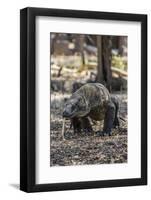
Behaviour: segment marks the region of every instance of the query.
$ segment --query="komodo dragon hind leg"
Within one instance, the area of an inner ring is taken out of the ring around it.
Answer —
[[[117,97],[113,97],[112,95],[111,99],[115,106],[115,115],[113,124],[113,128],[114,128],[118,127],[118,129],[120,125],[119,120],[119,101]]]
[[[116,110],[115,106],[111,101],[108,105],[107,110],[105,115],[104,124],[103,131],[101,131],[97,132],[97,135],[102,136],[104,136],[106,134],[110,136],[111,136],[111,129],[113,128],[113,124],[115,119],[115,114]]]
[[[103,132],[109,135],[110,137],[111,135],[111,129],[113,128],[113,124],[115,119],[115,115],[116,109],[114,104],[113,103],[109,103],[107,110],[105,115],[104,124]]]

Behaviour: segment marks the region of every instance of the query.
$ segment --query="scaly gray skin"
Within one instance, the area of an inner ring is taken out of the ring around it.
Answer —
[[[106,134],[111,135],[111,129],[114,127],[119,126],[118,114],[119,104],[116,98],[111,96],[108,91],[106,87],[99,83],[87,83],[79,89],[66,101],[63,112],[63,117],[68,118],[73,122],[74,130],[80,131],[80,129],[89,129],[89,131],[92,131],[92,128],[89,122],[89,118],[93,120],[99,121],[104,120],[104,124],[103,131],[101,131],[97,132],[98,135],[102,135]]]

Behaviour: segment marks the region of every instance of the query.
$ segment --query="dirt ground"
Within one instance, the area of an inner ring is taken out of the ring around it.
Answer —
[[[98,123],[93,124],[93,130],[95,131],[88,135],[84,133],[80,133],[75,135],[73,132],[73,128],[70,128],[70,121],[67,119],[65,125],[66,129],[65,134],[63,139],[61,132],[62,132],[62,128],[63,120],[61,115],[63,106],[63,101],[64,97],[68,96],[67,94],[61,95],[54,92],[51,96],[51,119],[50,142],[50,166],[64,166],[77,165],[94,164],[98,164],[123,163],[127,162],[127,148],[128,150],[127,143],[127,94],[113,94],[119,97],[120,103],[120,117],[122,118],[120,121],[120,127],[112,130],[112,136],[103,136],[105,137],[100,136],[98,137],[94,132],[98,130],[103,127],[103,120],[101,124],[97,122]]]

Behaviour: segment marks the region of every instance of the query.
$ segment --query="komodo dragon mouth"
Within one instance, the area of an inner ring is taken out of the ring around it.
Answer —
[[[73,112],[69,114],[70,113],[63,112],[63,118],[69,119],[70,117],[70,119],[74,117],[75,117],[76,114],[73,110]]]

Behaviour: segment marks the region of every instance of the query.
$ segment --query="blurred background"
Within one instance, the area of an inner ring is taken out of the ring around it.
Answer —
[[[51,51],[51,89],[56,92],[60,90],[66,92],[73,92],[78,85],[84,84],[87,82],[99,82],[103,84],[108,88],[110,92],[127,90],[127,36],[115,36],[95,35],[79,34],[57,33],[50,33],[51,41],[50,45]]]

